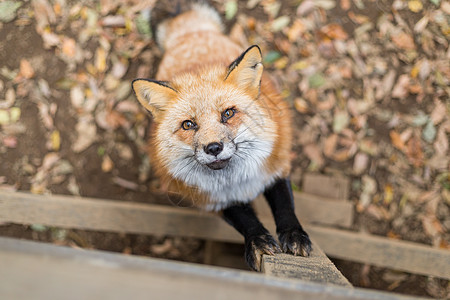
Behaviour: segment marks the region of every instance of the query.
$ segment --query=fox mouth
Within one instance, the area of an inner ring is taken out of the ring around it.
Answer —
[[[206,164],[210,169],[217,170],[222,169],[227,166],[231,158],[227,158],[229,159],[220,160],[216,160],[208,164]]]

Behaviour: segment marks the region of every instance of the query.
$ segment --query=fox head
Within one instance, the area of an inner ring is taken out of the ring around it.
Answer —
[[[260,99],[260,85],[263,69],[261,53],[258,46],[252,46],[243,53],[228,67],[218,65],[205,67],[193,73],[187,73],[176,76],[170,83],[145,79],[137,79],[133,81],[133,89],[139,101],[153,116],[156,126],[154,134],[154,145],[157,157],[172,177],[206,191],[216,191],[228,183],[233,184],[245,182],[255,175],[262,176],[265,160],[271,155],[276,133],[275,126]]]

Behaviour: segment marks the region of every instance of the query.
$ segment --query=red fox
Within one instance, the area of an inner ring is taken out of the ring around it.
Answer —
[[[157,30],[157,41],[164,52],[155,80],[145,79],[134,79],[132,86],[138,101],[152,114],[155,125],[150,150],[151,160],[158,175],[182,195],[190,198],[197,206],[207,210],[220,212],[224,219],[243,235],[245,240],[245,259],[251,269],[260,270],[262,254],[273,254],[282,251],[296,255],[308,256],[311,250],[311,241],[295,216],[293,196],[289,179],[291,142],[291,121],[288,106],[277,92],[272,82],[263,72],[262,55],[259,47],[255,45],[245,50],[223,34],[223,26],[217,12],[209,5],[196,3],[188,10],[159,24]],[[281,247],[259,221],[250,203],[262,192],[265,196],[273,213]]]

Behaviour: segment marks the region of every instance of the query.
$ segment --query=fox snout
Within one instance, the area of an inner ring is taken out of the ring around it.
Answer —
[[[212,142],[214,143],[210,143],[206,146],[204,148],[205,153],[208,154],[215,156],[216,156],[222,152],[223,148],[223,143],[221,142]]]
[[[228,164],[232,157],[235,151],[235,146],[233,142],[231,141],[224,142],[221,141],[217,142],[212,142],[208,143],[196,151],[196,155],[197,161],[213,170],[217,170],[225,168]]]

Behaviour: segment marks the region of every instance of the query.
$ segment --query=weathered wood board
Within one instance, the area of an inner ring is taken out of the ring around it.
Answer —
[[[307,227],[307,231],[317,242],[325,253],[329,256],[362,263],[370,264],[381,267],[423,275],[429,275],[447,279],[450,279],[450,251],[430,247],[425,245],[404,241],[390,239],[366,234],[362,234],[341,230],[316,226]]]
[[[157,259],[123,255],[90,250],[84,250],[6,238],[0,238],[0,299],[31,300],[63,299],[67,300],[78,299],[92,300],[103,299],[138,299],[199,299],[257,299],[261,300],[272,299],[358,300],[373,299],[416,299],[410,297],[368,290],[347,288],[334,285],[325,285],[309,282],[275,277],[254,272],[240,271]]]
[[[354,212],[353,204],[348,201],[336,201],[316,195],[304,193],[294,192],[295,208],[296,214],[301,222],[313,224],[318,224],[332,226],[336,226],[344,228],[348,228],[353,224]],[[255,209],[262,218],[268,218],[272,216],[269,206],[263,197],[258,197],[254,202]]]
[[[154,234],[193,237],[203,239],[230,242],[243,242],[242,237],[232,228],[221,219],[214,215],[200,212],[190,209],[124,202],[61,196],[42,196],[23,193],[10,193],[0,191],[0,222],[8,222],[20,224],[40,224],[55,227],[142,234]],[[429,246],[340,230],[310,225],[305,227],[310,235],[326,254],[330,256],[418,274],[427,275],[450,279],[450,251],[435,249]],[[274,228],[267,221],[269,230],[274,232]]]
[[[348,195],[350,184],[350,179],[343,177],[333,177],[315,173],[308,173],[304,175],[303,184],[303,188],[302,190],[306,193],[312,194],[326,198],[340,200],[344,201],[348,199]]]
[[[316,244],[313,244],[313,250],[310,256],[308,257],[295,256],[287,254],[277,254],[273,256],[267,255],[263,255],[262,272],[276,277],[289,278],[294,278],[312,282],[332,284],[349,287],[352,287],[348,280],[338,271],[334,265]]]

